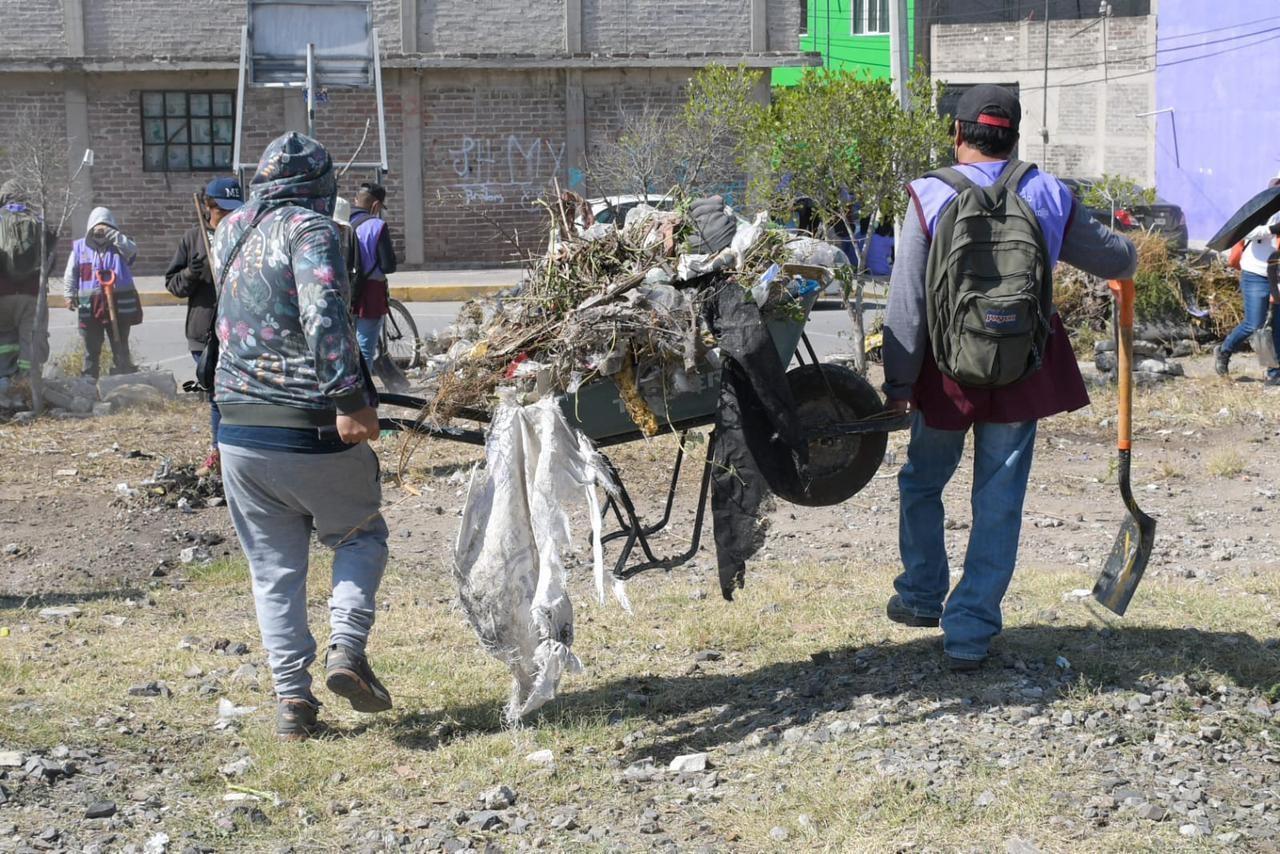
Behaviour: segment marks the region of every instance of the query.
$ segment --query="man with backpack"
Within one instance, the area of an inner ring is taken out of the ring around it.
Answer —
[[[353,288],[353,308],[357,338],[361,352],[367,365],[373,366],[384,320],[389,311],[388,305],[389,293],[387,277],[396,270],[396,260],[389,226],[382,218],[386,197],[385,187],[375,183],[363,183],[359,189],[352,205],[350,225],[354,230],[357,251],[353,266],[358,272]]]
[[[40,359],[37,352],[36,323],[42,263],[40,248],[42,227],[45,233],[45,265],[51,260],[55,249],[56,236],[28,206],[25,194],[14,179],[0,186],[0,393],[6,392],[12,382],[25,378]]]
[[[952,671],[971,671],[980,667],[1002,626],[1000,605],[1016,564],[1021,519],[1038,419],[1084,407],[1089,399],[1064,327],[1053,306],[1052,271],[1059,260],[1104,278],[1128,278],[1137,268],[1134,244],[1095,221],[1059,180],[1015,159],[1021,110],[1017,97],[1003,87],[979,84],[958,101],[954,129],[956,167],[935,171],[909,184],[910,205],[896,252],[884,335],[885,392],[893,408],[915,413],[906,463],[900,473],[900,552],[903,568],[887,606],[888,618],[911,627],[942,627],[945,652]],[[958,467],[970,428],[974,433],[973,521],[961,579],[952,592],[945,543],[942,491]]]

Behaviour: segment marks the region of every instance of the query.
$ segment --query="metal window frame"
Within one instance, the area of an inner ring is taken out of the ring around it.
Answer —
[[[875,36],[891,35],[889,20],[888,4],[895,0],[851,0],[850,7],[850,35],[854,37]],[[876,25],[879,29],[871,30],[872,4],[875,4],[877,21]],[[884,16],[879,15],[880,11],[884,11]]]
[[[233,171],[235,163],[235,145],[236,125],[235,90],[221,89],[170,89],[149,88],[138,90],[138,107],[139,131],[143,156],[143,172],[153,174],[212,173]],[[225,143],[209,142],[211,149],[222,146],[232,149],[231,163],[226,166],[218,166],[214,156],[210,166],[197,168],[192,166],[191,149],[198,144],[193,142],[191,123],[193,118],[206,118],[210,121],[212,135],[212,121],[216,118],[224,118],[233,121],[232,142]],[[185,102],[184,115],[171,117],[167,112],[167,104],[161,116],[146,116],[145,101],[147,95],[157,94],[163,96],[175,94],[183,94]],[[149,142],[146,133],[146,123],[149,119],[158,119],[166,124],[166,142],[158,144]],[[186,123],[187,143],[170,142],[167,138],[167,122],[172,119],[180,119]],[[210,113],[208,117],[193,117],[191,111],[191,95],[211,95]],[[213,95],[225,95],[232,99],[233,109],[230,116],[214,116],[212,106]],[[174,169],[169,167],[168,150],[179,146],[187,148],[187,169]],[[147,148],[160,148],[164,150],[164,166],[160,169],[148,168],[146,153]]]
[[[242,155],[242,140],[246,91],[250,88],[269,88],[302,89],[306,96],[308,134],[314,137],[316,95],[322,82],[324,57],[319,58],[321,67],[317,69],[317,59],[313,45],[308,45],[303,74],[297,79],[258,83],[253,80],[252,68],[259,58],[250,53],[251,27],[247,24],[242,28],[239,75],[235,105],[235,128],[232,167],[244,184],[247,170],[255,168],[257,162],[244,162]],[[376,101],[378,132],[379,159],[375,161],[356,161],[347,164],[344,170],[353,168],[375,172],[377,181],[384,181],[389,170],[379,31],[373,24],[372,2],[365,0],[368,30],[371,50],[372,80],[366,85],[353,85],[347,82],[323,84],[338,89],[373,89]],[[325,0],[273,0],[280,5],[324,5]],[[334,5],[347,5],[343,0],[333,0]],[[336,57],[340,59],[351,59],[354,57]]]

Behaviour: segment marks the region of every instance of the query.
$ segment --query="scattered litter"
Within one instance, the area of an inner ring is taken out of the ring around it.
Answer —
[[[45,607],[39,611],[38,615],[41,619],[52,620],[69,620],[81,615],[82,611],[78,607],[72,606]]]
[[[1082,601],[1088,599],[1092,594],[1091,589],[1082,588],[1069,591],[1063,595],[1063,601]]]
[[[1065,657],[1060,655],[1055,658],[1055,663],[1057,667],[1063,670],[1069,670],[1071,667],[1070,661]]]
[[[78,469],[72,468],[65,469],[59,469],[54,472],[56,477],[74,477],[78,475]]]

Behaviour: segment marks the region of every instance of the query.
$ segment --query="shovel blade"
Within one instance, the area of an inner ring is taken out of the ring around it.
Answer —
[[[1153,550],[1156,524],[1155,520],[1133,507],[1124,521],[1102,571],[1091,594],[1099,603],[1119,616],[1123,616],[1146,568]]]

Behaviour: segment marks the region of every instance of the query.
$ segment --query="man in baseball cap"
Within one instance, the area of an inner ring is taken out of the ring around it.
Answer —
[[[165,276],[165,288],[175,296],[187,300],[185,332],[193,359],[197,365],[211,334],[215,319],[217,300],[212,269],[206,250],[218,225],[227,214],[240,208],[243,203],[243,193],[239,182],[235,177],[216,177],[205,185],[202,201],[204,212],[203,221],[193,226],[183,235]],[[217,449],[217,436],[220,414],[211,397],[210,406],[211,450],[198,472],[205,474],[218,470],[220,461]]]
[[[1011,132],[1015,145],[1017,138],[1021,117],[1021,108],[1018,98],[1009,90],[1004,87],[992,84],[980,84],[969,89],[962,95],[957,104],[955,119],[960,122],[969,123],[989,128],[996,128]]]
[[[215,207],[227,212],[236,210],[243,205],[243,194],[238,180],[232,177],[213,178],[206,186],[205,191],[206,204],[211,208]],[[212,224],[216,229],[216,221]]]
[[[968,89],[958,101],[953,132],[956,166],[929,173],[907,185],[911,201],[897,244],[884,331],[884,388],[891,408],[914,415],[906,463],[899,472],[900,507],[899,548],[902,567],[885,610],[889,619],[911,627],[940,628],[950,669],[963,672],[980,668],[1002,626],[1001,602],[1016,566],[1023,507],[1039,419],[1084,407],[1090,401],[1065,329],[1051,303],[1052,281],[1044,278],[1059,260],[1102,278],[1127,278],[1136,271],[1137,257],[1134,245],[1092,218],[1060,180],[1016,159],[1021,110],[1017,97],[1004,87],[986,84]],[[973,431],[972,523],[960,581],[952,588],[946,542],[943,491],[960,464],[968,433]],[[977,271],[970,282],[989,270],[1008,270],[992,282],[989,291],[1024,280],[1035,287],[1035,321],[1004,307],[1027,302],[1029,289],[1011,298],[974,290],[957,299],[942,274],[957,234],[965,239],[968,223],[990,239],[961,244],[963,270]],[[980,336],[989,360],[976,360],[962,378],[948,357],[957,350],[935,347],[934,335],[948,345],[961,335]],[[969,206],[979,197],[1004,200],[1010,190],[1021,199],[986,220],[943,215],[955,205]],[[1008,225],[1013,220],[1036,232],[1036,263],[1016,254],[1028,245]],[[1018,353],[1006,344],[1021,335],[1027,351],[1021,358],[1022,376],[1011,379],[993,375],[1001,365],[1018,365]],[[934,324],[940,305],[954,312],[964,323]],[[976,299],[990,300],[975,315],[957,313],[962,307],[984,305]],[[1035,336],[1047,326],[1043,346]],[[974,316],[985,326],[973,331]]]

